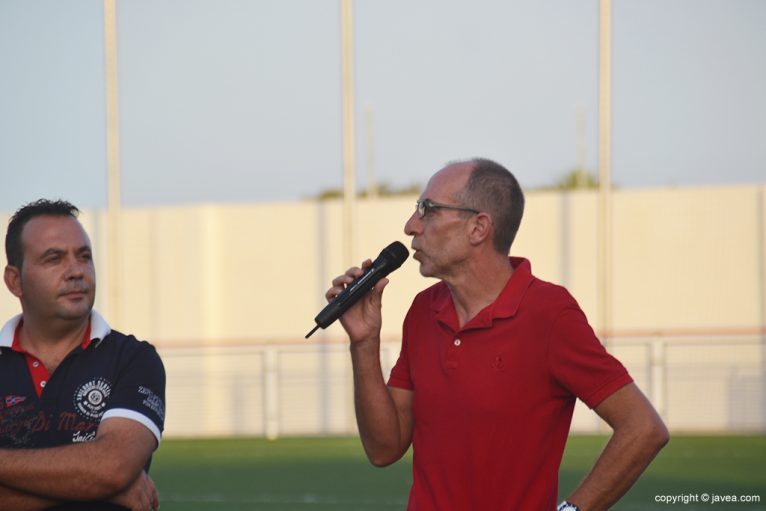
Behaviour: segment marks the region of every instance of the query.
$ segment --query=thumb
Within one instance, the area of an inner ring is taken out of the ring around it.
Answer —
[[[384,288],[389,284],[389,278],[383,278],[372,288],[371,292],[370,303],[376,307],[380,307],[382,303],[382,296]]]

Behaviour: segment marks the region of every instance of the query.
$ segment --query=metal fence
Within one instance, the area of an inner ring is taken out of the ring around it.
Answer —
[[[159,350],[168,372],[166,436],[256,436],[335,435],[356,433],[350,358],[346,344],[280,344],[233,347],[168,348]],[[626,365],[637,383],[651,400],[672,430],[703,432],[741,432],[766,431],[766,344],[761,336],[740,336],[735,338],[625,338],[610,341],[608,348]],[[605,428],[598,417],[579,402],[571,425],[574,432],[599,432]],[[383,371],[387,376],[398,355],[399,343],[383,343],[382,348]]]

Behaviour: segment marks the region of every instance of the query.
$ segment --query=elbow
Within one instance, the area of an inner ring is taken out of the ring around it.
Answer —
[[[90,497],[94,500],[103,500],[114,496],[125,490],[136,478],[140,472],[136,472],[134,468],[128,463],[123,460],[113,459],[99,469],[96,473],[92,474],[91,481],[91,488]]]
[[[381,468],[388,466],[398,461],[399,457],[387,456],[379,456],[381,455],[373,456],[368,454],[368,458],[371,464],[376,467]]]
[[[375,451],[369,450],[365,450],[369,461],[374,466],[380,468],[388,466],[398,461],[405,454],[402,452],[391,450],[381,450]]]
[[[657,416],[652,420],[647,422],[643,429],[643,437],[646,445],[656,453],[666,446],[670,438],[669,432],[663,421]]]
[[[660,420],[659,424],[654,433],[654,439],[655,439],[658,451],[665,447],[668,443],[670,439],[670,435],[668,430],[665,424]]]

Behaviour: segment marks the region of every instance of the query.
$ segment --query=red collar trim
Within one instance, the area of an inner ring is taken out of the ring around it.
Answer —
[[[81,344],[81,346],[83,350],[87,349],[90,345],[92,341],[91,336],[91,321],[89,317],[88,325],[85,332],[83,340]]]
[[[21,349],[19,338],[20,331],[23,324],[23,319],[21,319],[17,325],[14,332],[13,339],[11,347],[12,350],[18,352],[25,353],[25,350]]]

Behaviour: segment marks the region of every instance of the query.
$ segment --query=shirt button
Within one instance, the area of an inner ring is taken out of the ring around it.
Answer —
[[[454,345],[456,346],[460,346],[461,344],[461,340],[459,339],[455,339],[454,341]]]
[[[32,365],[35,368],[39,367],[39,361],[34,361]]]
[[[40,382],[40,387],[43,388],[45,387],[47,382],[43,380],[43,381]]]

